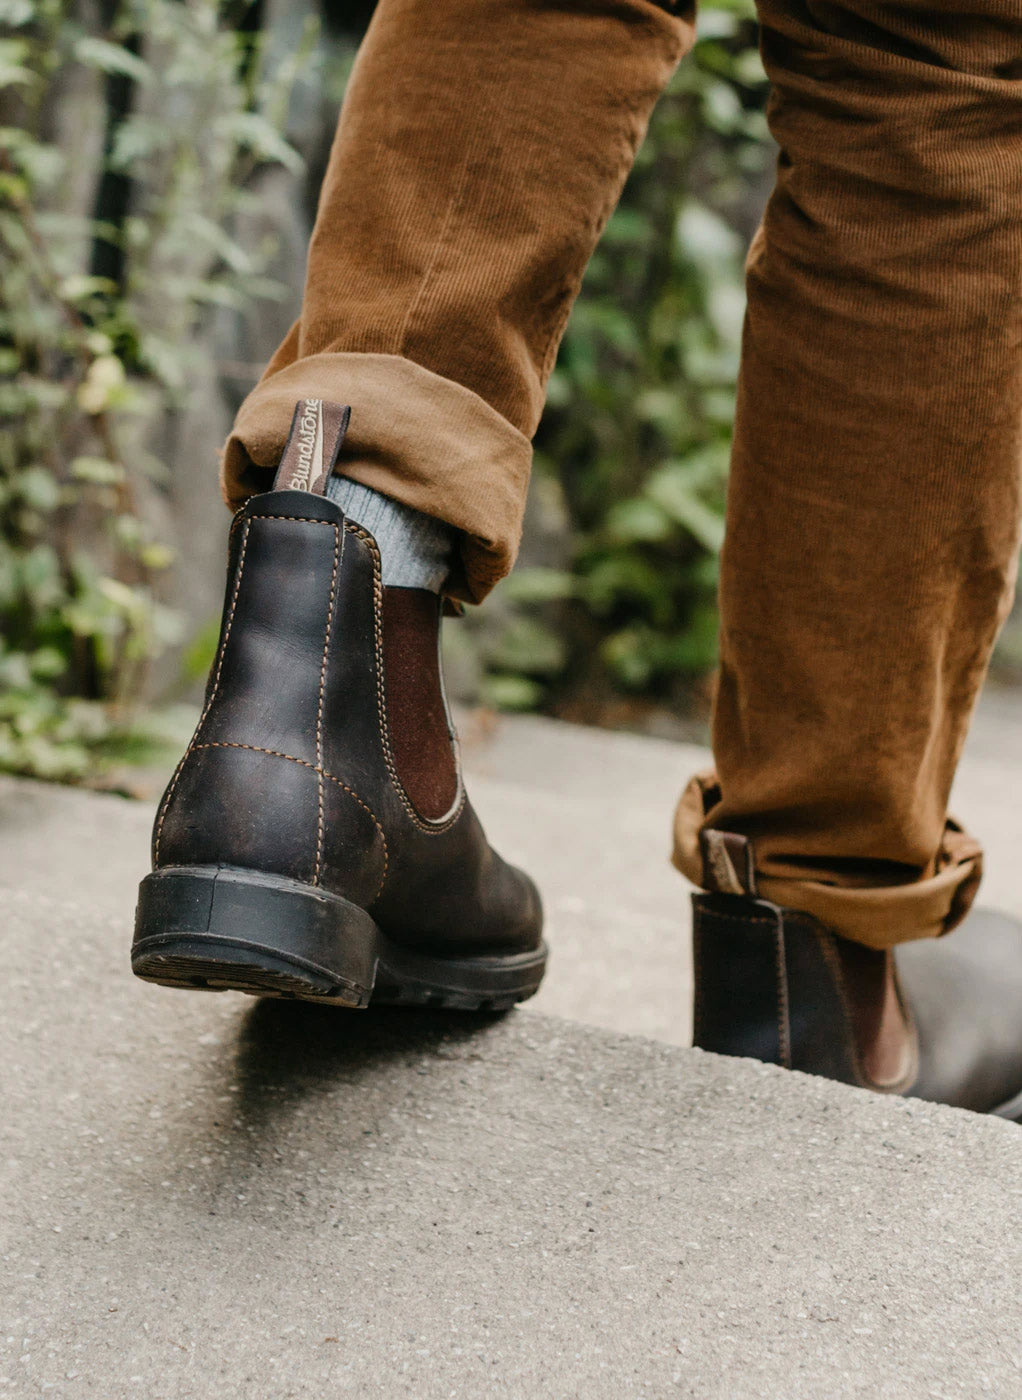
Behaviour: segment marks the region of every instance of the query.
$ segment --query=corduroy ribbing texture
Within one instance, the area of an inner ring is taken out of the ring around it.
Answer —
[[[535,430],[562,332],[589,256],[622,188],[655,101],[693,35],[689,0],[674,7],[636,0],[380,0],[348,85],[311,242],[302,314],[240,411],[222,460],[224,494],[233,506],[262,486],[282,447],[296,397],[321,397],[353,406],[341,469],[346,475],[455,526],[460,532],[460,563],[446,585],[450,594],[478,602],[512,565],[519,542]]]
[[[764,896],[814,913],[848,936],[877,947],[946,930],[964,914],[979,882],[978,844],[945,821],[951,782],[995,637],[1010,603],[1018,553],[1022,456],[1022,9],[1017,0],[853,0],[837,3],[760,0],[764,57],[772,83],[771,125],[781,149],[778,182],[748,262],[749,300],[721,582],[721,663],[712,732],[721,799],[704,812],[705,783],[692,783],[678,811],[675,855],[685,873],[700,879],[696,832],[703,823],[751,837]]]
[[[773,85],[770,120],[781,149],[778,184],[749,258],[749,301],[721,587],[721,668],[713,721],[717,781],[693,781],[677,813],[675,863],[699,882],[698,831],[706,823],[750,836],[764,896],[815,913],[841,934],[878,947],[948,929],[966,910],[979,880],[980,848],[946,818],[950,783],[997,629],[1008,607],[1019,538],[1022,383],[1022,8],[1016,0],[760,0],[764,55]],[[234,503],[262,485],[280,453],[295,398],[312,395],[353,404],[343,473],[459,529],[462,560],[450,590],[478,600],[509,567],[517,544],[533,433],[561,332],[592,246],[617,198],[655,97],[692,35],[691,14],[673,15],[644,0],[381,0],[349,89],[322,193],[302,315],[241,411],[224,459],[224,491]]]

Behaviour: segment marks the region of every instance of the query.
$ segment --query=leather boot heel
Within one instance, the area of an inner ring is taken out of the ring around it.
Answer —
[[[439,958],[411,953],[391,943],[367,913],[344,898],[284,877],[225,867],[181,867],[153,872],[140,883],[131,968],[141,979],[176,988],[243,991],[253,995],[303,999],[360,1009],[370,1003],[487,1010],[506,1010],[537,991],[545,969],[545,950],[498,956]]]
[[[213,867],[181,867],[152,873],[140,883],[132,957],[132,971],[142,979],[168,986],[242,991],[261,996],[300,997],[353,1008],[366,1007],[373,991],[382,936],[371,916],[344,898],[285,877],[255,871]]]

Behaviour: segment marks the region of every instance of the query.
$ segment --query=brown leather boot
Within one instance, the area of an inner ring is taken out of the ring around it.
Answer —
[[[169,986],[239,990],[361,1007],[375,1001],[475,1009],[508,1007],[537,991],[546,964],[540,900],[532,880],[494,854],[465,795],[437,657],[441,605],[435,595],[416,589],[383,589],[376,542],[318,490],[286,488],[251,498],[234,519],[221,639],[198,728],[159,808],[153,836],[153,871],[141,883],[131,964],[137,976]],[[277,479],[323,485],[323,460],[287,475],[287,456]]]
[[[809,915],[747,896],[697,893],[694,897],[694,1043],[703,1050],[752,1058],[886,1093],[897,1093],[1014,1119],[1022,1118],[1022,924],[988,911],[973,911],[958,930],[943,938],[920,940],[883,953],[841,938]]]

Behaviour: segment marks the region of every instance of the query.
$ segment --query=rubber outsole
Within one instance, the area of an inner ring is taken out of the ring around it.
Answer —
[[[343,898],[283,877],[225,867],[177,867],[149,874],[140,886],[132,960],[132,972],[144,980],[175,988],[216,991],[234,990],[257,996],[303,1000],[353,1009],[382,1004],[465,1010],[505,1010],[536,994],[545,971],[547,953],[544,946],[521,953],[470,958],[438,958],[409,953],[392,945],[367,912]]]

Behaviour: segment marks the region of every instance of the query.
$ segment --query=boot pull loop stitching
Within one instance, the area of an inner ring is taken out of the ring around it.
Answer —
[[[753,844],[745,837],[737,833],[722,831],[704,827],[699,834],[699,843],[702,859],[702,882],[705,888],[711,891],[724,894],[757,897],[757,889]]]
[[[300,490],[320,495],[326,495],[326,485],[332,474],[349,426],[351,414],[350,407],[311,398],[298,401],[294,411],[288,438],[273,482],[272,491]]]
[[[790,1014],[783,917],[778,909],[774,923],[778,1025],[778,1044],[780,1061],[783,1068],[792,1069],[792,1060]]]

